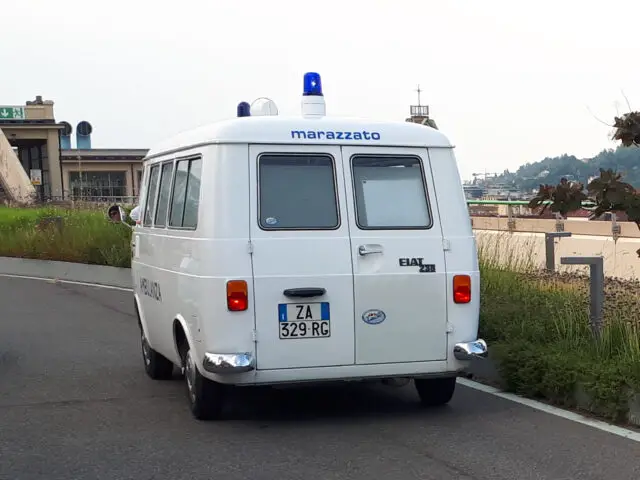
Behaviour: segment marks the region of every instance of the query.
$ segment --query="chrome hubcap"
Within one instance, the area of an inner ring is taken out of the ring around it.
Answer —
[[[141,337],[142,346],[142,350],[145,363],[147,366],[150,365],[151,361],[150,352],[150,348],[148,343],[143,333]]]
[[[196,369],[190,351],[186,355],[185,362],[184,373],[189,395],[192,402],[195,403],[196,399],[195,389],[195,385]]]

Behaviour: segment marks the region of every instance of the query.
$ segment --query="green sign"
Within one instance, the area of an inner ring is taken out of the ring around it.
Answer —
[[[26,119],[25,107],[17,106],[19,107],[13,106],[0,106],[0,120],[22,120]]]

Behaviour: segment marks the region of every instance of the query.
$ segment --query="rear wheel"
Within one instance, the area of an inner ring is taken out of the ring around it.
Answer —
[[[142,355],[146,372],[149,377],[155,380],[167,380],[172,378],[174,366],[172,362],[162,355],[152,349],[147,339],[142,325],[137,303],[134,302],[141,338],[141,345]]]
[[[455,391],[456,383],[456,377],[448,377],[444,378],[422,378],[414,379],[415,386],[422,404],[426,406],[438,406],[446,404],[451,400]]]
[[[142,354],[146,372],[149,377],[155,380],[167,380],[172,378],[174,366],[172,362],[151,348],[146,338],[144,333],[141,328],[141,340]]]
[[[195,364],[192,350],[189,348],[185,354],[184,363],[184,374],[188,399],[192,415],[199,420],[212,420],[221,418],[226,396],[226,386],[203,377],[198,370]]]

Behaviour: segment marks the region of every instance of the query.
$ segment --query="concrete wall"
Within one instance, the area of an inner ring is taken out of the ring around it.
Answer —
[[[604,236],[612,236],[612,226],[611,222],[605,221],[589,221],[585,219],[569,219],[562,222],[564,226],[564,230],[572,232],[574,234]],[[542,233],[556,231],[556,219],[515,218],[515,226],[514,231],[519,232],[533,232]],[[471,217],[473,229],[482,230],[508,231],[508,219],[504,217]],[[617,222],[621,229],[620,236],[631,238],[640,238],[640,230],[636,224],[631,222]]]
[[[42,140],[47,142],[47,166],[49,178],[50,195],[58,198],[62,196],[62,177],[60,167],[60,155],[58,129],[50,125],[44,124],[45,125],[28,126],[2,125],[3,130],[10,138],[20,140]]]
[[[24,106],[25,110],[26,120],[54,120],[54,102],[47,100],[40,104],[30,103]]]
[[[634,223],[627,222],[619,223],[621,235],[617,240],[612,237],[611,222],[575,220],[566,220],[564,224],[564,230],[572,233],[572,237],[556,239],[555,248],[556,268],[560,271],[575,271],[588,272],[588,267],[568,266],[560,266],[560,256],[603,256],[605,275],[632,280],[640,279],[640,259],[636,252],[640,247],[640,231]],[[556,231],[556,221],[544,219],[517,219],[514,232],[507,231],[507,218],[491,218],[473,217],[474,232],[477,238],[479,251],[485,258],[505,264],[543,268],[545,263],[544,233]]]
[[[25,171],[2,130],[0,128],[0,186],[2,187],[3,193],[7,196],[9,200],[21,203],[28,204],[34,201],[35,189],[32,184],[30,178]]]
[[[53,198],[61,198],[63,194],[63,189],[62,176],[60,162],[60,147],[58,130],[49,130],[47,136],[47,152],[48,160],[50,193]]]
[[[126,289],[132,289],[132,276],[131,269],[127,268],[81,264],[66,262],[0,257],[0,274],[50,279],[54,281],[63,281],[78,282],[116,287]]]

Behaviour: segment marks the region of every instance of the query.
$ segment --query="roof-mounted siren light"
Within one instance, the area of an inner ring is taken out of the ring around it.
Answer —
[[[247,117],[251,115],[249,102],[242,102],[238,103],[237,110],[237,117]]]
[[[323,117],[326,113],[326,107],[322,89],[321,77],[318,73],[312,72],[308,72],[304,74],[303,85],[302,110],[303,116],[312,117]]]
[[[266,97],[260,97],[253,101],[251,105],[251,116],[278,116],[278,110],[277,106],[274,101]]]

